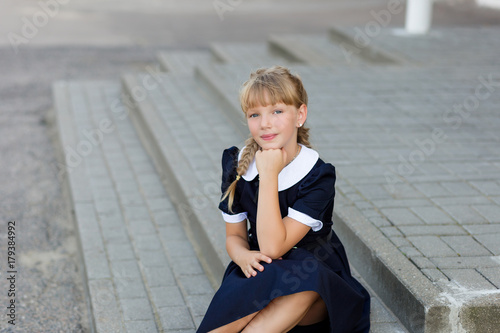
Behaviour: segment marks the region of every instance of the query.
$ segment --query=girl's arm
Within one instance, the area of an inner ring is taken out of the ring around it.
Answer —
[[[271,258],[257,251],[250,251],[249,243],[247,239],[246,220],[238,223],[226,223],[226,249],[230,257],[242,270],[246,277],[256,276],[257,270],[262,272],[265,268],[259,262],[264,261],[271,264]]]
[[[278,188],[278,175],[283,167],[283,163],[279,164],[279,158],[282,158],[282,151],[277,149],[257,152],[258,158],[258,164],[260,181],[259,188],[259,197],[257,211],[257,235],[261,252],[274,259],[281,257],[300,241],[307,233],[310,229],[310,227],[289,217],[282,218],[279,205]]]

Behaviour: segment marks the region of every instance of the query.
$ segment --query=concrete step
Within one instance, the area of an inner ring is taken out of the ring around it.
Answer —
[[[74,217],[79,237],[88,295],[88,302],[94,331],[99,333],[120,332],[195,332],[213,295],[214,291],[197,258],[186,235],[173,203],[163,188],[164,179],[157,173],[132,124],[128,106],[122,102],[122,96],[119,82],[90,82],[62,81],[54,83],[53,92],[61,149],[60,153],[64,161],[62,177],[71,194],[68,199],[74,208]]]
[[[161,76],[161,81],[158,88],[148,92],[147,97],[136,102],[136,111],[131,113],[139,132],[154,160],[162,177],[168,180],[166,188],[179,212],[187,233],[194,240],[193,244],[201,262],[215,286],[219,285],[225,267],[230,260],[225,249],[225,227],[217,207],[220,196],[220,160],[223,149],[233,145],[242,146],[246,135],[242,134],[241,127],[233,125],[241,121],[240,114],[234,110],[221,110],[230,107],[231,103],[220,103],[221,97],[212,94],[213,90],[197,77],[177,74],[166,74]],[[372,332],[406,332],[406,330],[384,304],[374,291],[368,286],[373,297],[372,320]],[[142,75],[125,75],[123,79],[124,90],[129,94],[133,91],[133,87],[143,81]],[[232,68],[239,68],[238,73],[230,72],[236,79],[242,67],[227,65]],[[355,273],[366,286],[364,281],[354,269]],[[199,66],[205,70],[211,66]]]
[[[162,51],[157,54],[157,58],[160,65],[160,67],[163,71],[188,74],[193,72],[195,66],[199,65],[208,64],[218,61],[211,53],[206,50],[171,50],[169,51]]]
[[[500,64],[497,53],[491,45],[498,44],[498,28],[486,26],[479,28],[481,37],[479,39],[477,29],[466,27],[434,27],[428,34],[418,35],[410,35],[401,28],[390,28],[380,27],[375,34],[366,27],[332,27],[329,32],[330,39],[340,45],[344,45],[349,52],[373,63],[391,63],[408,66],[491,66]]]
[[[262,67],[268,67],[274,65],[281,65],[288,66],[293,63],[288,59],[273,51],[273,50],[268,43],[213,43],[211,46],[211,51],[217,59],[221,60],[221,62],[229,64],[233,63],[249,65],[255,68]]]
[[[356,54],[352,54],[342,45],[334,43],[327,34],[311,34],[307,35],[301,34],[276,34],[269,37],[269,43],[271,48],[276,52],[287,58],[298,62],[315,65],[324,66],[366,66],[365,60]]]

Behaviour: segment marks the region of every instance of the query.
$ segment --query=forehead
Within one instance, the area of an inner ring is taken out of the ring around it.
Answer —
[[[256,105],[252,105],[254,106],[248,108],[247,112],[255,112],[260,111],[273,110],[277,108],[283,109],[288,108],[294,108],[294,106],[292,105],[288,105],[282,102],[277,102],[279,103],[262,105],[260,104]]]

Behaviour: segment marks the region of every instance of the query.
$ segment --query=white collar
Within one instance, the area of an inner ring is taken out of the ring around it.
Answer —
[[[282,191],[291,187],[297,183],[309,173],[316,163],[319,157],[318,152],[301,144],[300,143],[301,148],[300,152],[294,160],[282,169],[278,176],[278,191]],[[247,181],[251,181],[259,174],[256,166],[255,157],[250,164],[246,172],[242,177]],[[242,153],[245,148],[244,148],[239,151],[238,161],[240,160]]]

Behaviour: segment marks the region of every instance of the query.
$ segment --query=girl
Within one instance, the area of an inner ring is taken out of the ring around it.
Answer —
[[[225,150],[222,159],[222,200],[219,206],[226,224],[226,248],[232,261],[228,266],[220,288],[215,295],[198,330],[203,333],[210,332],[369,332],[369,319],[370,299],[368,293],[351,275],[344,248],[332,229],[332,218],[336,179],[334,167],[322,161],[316,151],[310,148],[308,129],[303,126],[307,118],[307,94],[299,77],[291,74],[285,67],[275,66],[255,71],[244,84],[240,93],[240,102],[246,117],[251,136],[241,151],[234,147]]]

